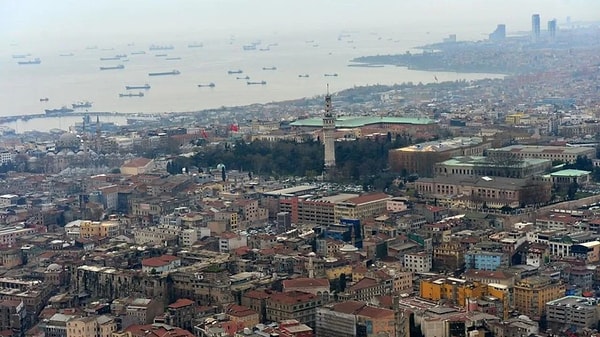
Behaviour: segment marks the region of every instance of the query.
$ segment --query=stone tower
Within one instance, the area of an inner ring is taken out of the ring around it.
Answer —
[[[329,92],[329,88],[327,86],[327,93],[325,99],[325,113],[323,119],[323,132],[324,154],[324,162],[325,170],[327,171],[330,169],[335,167],[335,150],[334,143],[335,121],[335,117],[332,111],[331,100],[331,96]]]

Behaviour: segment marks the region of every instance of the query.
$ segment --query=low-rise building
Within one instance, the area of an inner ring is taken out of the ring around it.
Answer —
[[[547,319],[549,326],[557,331],[565,327],[566,322],[570,328],[576,328],[577,333],[586,328],[594,329],[597,327],[599,315],[599,304],[597,299],[595,298],[572,296],[567,296],[547,302],[545,306]]]

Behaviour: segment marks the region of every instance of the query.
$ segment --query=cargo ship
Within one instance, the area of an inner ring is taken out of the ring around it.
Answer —
[[[102,61],[110,61],[119,60],[122,58],[120,57],[114,56],[116,57],[103,57],[99,59]]]
[[[166,58],[164,59],[166,60],[181,60],[181,57],[168,57]]]
[[[117,66],[101,67],[100,66],[100,70],[114,70],[123,69],[125,68],[124,65],[117,65]]]
[[[119,97],[144,97],[144,93],[140,92],[138,93],[123,93],[119,94]]]
[[[175,70],[167,72],[155,72],[147,74],[150,76],[155,76],[172,75],[179,75],[181,71]]]
[[[240,74],[244,72],[241,70],[230,70],[229,69],[228,74]]]
[[[19,65],[23,65],[40,64],[41,62],[42,61],[38,58],[36,58],[32,60],[23,61],[19,61],[18,63]]]
[[[60,115],[73,112],[74,110],[75,109],[71,109],[65,106],[64,106],[59,109],[45,109],[46,116],[47,115],[52,115],[57,116],[55,115]]]
[[[48,102],[49,100],[49,98],[45,97],[47,98],[40,98],[40,102]]]
[[[149,50],[171,50],[175,48],[172,45],[164,46],[155,45],[151,45],[149,48]]]
[[[301,74],[297,76],[300,78],[307,78],[310,76],[307,74]]]
[[[148,84],[144,84],[146,85],[132,86],[125,86],[126,90],[137,90],[141,89],[146,90],[150,89],[152,87]]]
[[[251,78],[248,76],[244,76],[246,77],[236,77],[237,80],[248,80]]]
[[[214,88],[215,86],[215,84],[211,82],[212,83],[206,84],[199,84],[196,86],[201,87],[209,87]]]
[[[275,67],[264,67],[261,69],[266,70],[277,70],[277,68]]]
[[[248,80],[247,85],[265,85],[267,84],[266,81],[261,81],[255,82],[249,81]]]
[[[325,77],[336,77],[339,75],[336,73],[332,73],[334,74],[324,74]]]
[[[92,107],[92,102],[87,101],[81,102],[82,101],[74,103],[73,102],[72,107],[73,109],[82,108],[88,108]]]

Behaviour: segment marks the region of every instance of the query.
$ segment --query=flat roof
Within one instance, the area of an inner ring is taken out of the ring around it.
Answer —
[[[382,123],[391,124],[399,124],[422,125],[435,124],[435,121],[428,118],[393,117],[388,117],[352,116],[341,116],[336,118],[335,124],[336,128],[352,128],[361,127],[367,125]],[[323,127],[323,119],[319,117],[315,117],[311,118],[297,120],[289,124],[292,126],[299,127]]]
[[[266,192],[262,193],[265,195],[276,196],[284,195],[285,196],[291,196],[295,195],[299,193],[305,192],[317,189],[317,185],[302,185],[298,186],[287,188],[276,190]]]
[[[586,171],[573,169],[564,169],[566,170],[562,170],[551,173],[550,176],[557,177],[577,177],[589,175],[591,173],[590,171]]]
[[[511,145],[506,147],[491,149],[487,151],[500,151],[504,152],[525,153],[555,153],[578,154],[585,154],[595,150],[594,148],[584,147],[553,146],[522,145]]]
[[[406,152],[441,152],[460,148],[464,148],[473,146],[478,145],[484,142],[483,138],[477,137],[457,137],[453,138],[444,140],[432,141],[421,143],[393,150],[393,151]]]
[[[482,156],[458,156],[460,157],[455,157],[437,164],[435,165],[446,166],[458,166],[462,167],[469,166],[482,166],[484,165],[488,167],[506,167],[501,163],[497,163],[490,161],[490,157]],[[551,167],[551,160],[547,159],[529,158],[524,158],[518,161],[517,165],[511,165],[511,167],[524,167],[547,164]]]

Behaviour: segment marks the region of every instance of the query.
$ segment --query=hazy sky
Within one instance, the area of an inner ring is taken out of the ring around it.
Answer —
[[[445,32],[449,33],[476,30],[482,33],[491,32],[497,23],[506,23],[509,31],[526,30],[530,28],[530,19],[532,12],[542,14],[542,28],[547,20],[556,18],[563,23],[568,15],[574,20],[600,20],[600,0],[293,0],[77,0],[0,0],[0,41],[51,41],[77,37],[93,39],[110,37],[125,38],[154,34],[197,34],[200,40],[233,35],[240,36],[250,36],[254,34],[285,34],[293,32],[316,32],[322,30],[332,30],[336,33],[343,29],[377,29],[394,27],[408,32],[409,27],[417,31]]]

